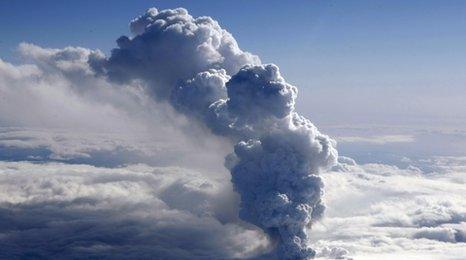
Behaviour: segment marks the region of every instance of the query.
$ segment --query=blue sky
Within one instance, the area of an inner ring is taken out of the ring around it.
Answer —
[[[0,58],[18,63],[14,51],[18,43],[25,41],[45,47],[63,47],[69,45],[100,49],[107,53],[115,46],[115,39],[124,34],[128,35],[128,22],[149,7],[165,8],[186,7],[193,16],[210,15],[234,35],[243,49],[259,55],[263,61],[276,63],[288,81],[298,86],[301,92],[298,107],[317,123],[325,125],[344,124],[381,124],[418,126],[422,127],[440,124],[463,129],[466,125],[466,113],[463,104],[466,93],[464,85],[466,63],[463,54],[466,43],[466,3],[461,1],[224,1],[35,1],[1,1],[0,6],[0,32],[3,36],[0,42]]]

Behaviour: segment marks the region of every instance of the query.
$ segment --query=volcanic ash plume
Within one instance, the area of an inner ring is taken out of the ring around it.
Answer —
[[[192,18],[184,8],[159,11],[153,7],[143,15],[132,21],[130,25],[134,37],[121,36],[117,41],[119,48],[113,50],[110,58],[104,59],[97,57],[89,61],[94,69],[116,81],[127,81],[136,80],[144,82],[155,99],[167,101],[179,112],[206,125],[215,134],[225,136],[235,144],[233,153],[227,157],[225,165],[230,169],[234,188],[241,196],[240,218],[260,227],[278,242],[278,255],[284,259],[310,259],[316,254],[308,245],[307,230],[313,221],[321,217],[324,209],[321,199],[323,185],[318,172],[335,164],[337,156],[334,140],[320,133],[310,121],[295,112],[296,87],[289,84],[281,77],[278,67],[272,64],[261,65],[257,57],[240,49],[232,36],[209,17]]]
[[[241,70],[226,83],[228,99],[214,104],[210,107],[227,115],[219,114],[217,118],[228,118],[227,125],[222,129],[230,128],[241,139],[235,146],[235,155],[228,158],[235,190],[241,194],[240,218],[258,226],[279,240],[279,252],[283,258],[293,258],[305,259],[314,256],[314,251],[307,246],[307,228],[312,221],[322,216],[324,208],[321,202],[322,186],[321,179],[316,175],[320,168],[327,167],[335,162],[337,154],[332,140],[318,132],[311,122],[294,112],[294,105],[297,92],[296,88],[286,83],[275,65],[261,65],[257,66],[247,66]],[[224,119],[219,123],[225,123]]]

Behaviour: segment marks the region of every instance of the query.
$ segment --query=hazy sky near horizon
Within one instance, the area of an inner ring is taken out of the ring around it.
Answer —
[[[20,62],[15,51],[20,42],[30,42],[41,46],[60,48],[71,45],[103,50],[107,54],[115,45],[115,39],[122,35],[129,35],[127,24],[135,15],[152,6],[162,9],[166,8],[185,7],[195,16],[208,15],[219,21],[221,25],[233,34],[241,48],[260,56],[263,61],[277,64],[288,81],[298,86],[300,93],[297,108],[319,125],[377,125],[406,126],[420,128],[433,128],[466,129],[466,112],[464,101],[466,97],[465,75],[466,61],[463,54],[466,43],[466,3],[462,1],[288,1],[218,1],[114,1],[110,3],[103,1],[28,1],[20,0],[0,2],[0,23],[8,26],[0,27],[0,33],[4,36],[0,42],[0,58],[13,63]]]

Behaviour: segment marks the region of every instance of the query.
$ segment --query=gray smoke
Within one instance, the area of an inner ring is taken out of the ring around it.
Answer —
[[[151,93],[158,99],[168,99],[173,88],[181,81],[191,78],[200,72],[212,69],[225,69],[228,74],[233,74],[246,64],[260,64],[258,57],[246,52],[241,51],[232,35],[220,27],[218,23],[209,17],[202,17],[194,18],[183,8],[159,11],[153,7],[143,15],[136,18],[129,24],[134,37],[121,36],[117,41],[118,48],[114,49],[110,57],[106,60],[98,56],[91,60],[91,64],[97,71],[106,73],[111,79],[121,82],[141,79],[148,83]]]
[[[318,172],[335,164],[338,155],[333,140],[319,132],[309,120],[295,112],[295,102],[297,95],[297,88],[289,84],[281,77],[278,67],[272,64],[261,64],[257,57],[240,49],[232,35],[220,27],[218,23],[209,17],[194,18],[183,8],[162,11],[152,8],[129,24],[134,37],[121,36],[117,41],[118,46],[107,59],[96,55],[89,61],[95,71],[101,73],[118,82],[141,81],[155,99],[169,102],[177,111],[205,125],[215,134],[224,136],[234,142],[234,152],[227,157],[225,165],[230,169],[234,188],[241,196],[240,218],[260,227],[278,242],[278,255],[285,259],[311,259],[316,253],[309,247],[307,230],[311,223],[322,216],[324,209],[321,199],[323,185]]]

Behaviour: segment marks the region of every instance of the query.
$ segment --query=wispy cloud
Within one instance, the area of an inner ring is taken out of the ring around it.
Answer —
[[[378,144],[380,145],[390,143],[406,143],[413,142],[415,141],[415,137],[411,135],[377,135],[373,136],[341,136],[336,139],[340,142],[349,143],[365,143]]]

